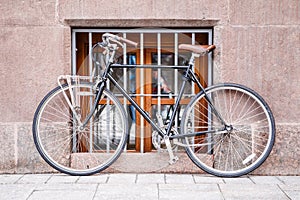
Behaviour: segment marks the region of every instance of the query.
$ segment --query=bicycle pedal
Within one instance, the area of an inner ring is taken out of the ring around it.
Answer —
[[[174,158],[170,158],[169,164],[171,165],[176,163],[179,159],[177,156],[172,157]]]

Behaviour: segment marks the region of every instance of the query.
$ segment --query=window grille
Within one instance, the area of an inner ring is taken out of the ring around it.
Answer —
[[[178,45],[182,43],[197,44],[212,44],[212,29],[172,29],[155,28],[151,29],[72,29],[72,74],[91,75],[93,67],[90,50],[94,43],[101,41],[101,34],[108,32],[119,35],[139,43],[138,49],[134,49],[126,44],[120,52],[121,64],[129,64],[167,66],[174,66],[187,65],[189,55],[188,52],[183,52],[178,49]],[[143,109],[146,105],[147,98],[151,97],[154,102],[156,112],[160,113],[164,112],[164,102],[166,98],[172,98],[175,100],[180,88],[181,74],[179,69],[175,69],[167,68],[157,68],[157,70],[147,71],[150,70],[146,68],[134,69],[122,69],[117,72],[120,76],[120,81],[123,85],[124,89],[131,93],[132,96],[139,98],[139,104]],[[207,86],[212,84],[212,65],[211,54],[203,59],[201,57],[197,62],[205,71],[205,75],[199,73],[200,78],[205,80]],[[145,124],[144,120],[140,120],[139,137],[139,144],[138,151],[143,152],[150,150],[145,150],[145,136]],[[197,93],[197,90],[192,83],[190,88],[184,97],[190,97]],[[167,79],[168,86],[171,91],[170,94],[166,94],[162,89],[164,79]],[[151,81],[152,86],[151,93],[143,86]],[[125,111],[129,112],[125,97],[123,100]],[[175,127],[179,127],[179,121],[175,120]],[[149,72],[156,77],[156,78],[149,78]],[[135,137],[134,133],[131,133],[131,137]],[[130,141],[127,148],[129,150]],[[139,91],[137,92],[138,87]]]

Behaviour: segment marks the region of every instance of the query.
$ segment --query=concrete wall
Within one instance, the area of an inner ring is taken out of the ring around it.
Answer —
[[[43,1],[39,0],[11,1],[0,0],[0,89],[0,172],[8,173],[31,172],[40,172],[49,170],[40,158],[34,147],[31,134],[31,124],[34,112],[38,103],[50,88],[54,87],[56,83],[56,77],[61,74],[70,73],[71,65],[71,26],[100,27],[181,27],[214,27],[214,42],[217,48],[214,54],[214,82],[229,81],[242,83],[254,89],[263,95],[273,111],[276,120],[277,136],[275,147],[270,157],[263,166],[253,173],[260,174],[300,174],[300,141],[298,137],[300,130],[300,32],[300,0],[257,0],[251,1],[221,0],[194,0],[190,1],[182,0],[149,0],[145,1],[135,0],[95,1],[97,0],[53,0]]]

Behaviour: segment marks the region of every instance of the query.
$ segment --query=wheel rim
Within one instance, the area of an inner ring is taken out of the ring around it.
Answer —
[[[207,101],[203,100],[204,94],[199,96],[200,101],[195,101],[190,104],[185,116],[184,123],[184,133],[194,131],[213,131],[203,136],[198,136],[191,138],[186,138],[185,143],[190,146],[187,149],[188,154],[197,165],[206,171],[221,176],[239,176],[248,173],[258,167],[266,159],[270,152],[274,141],[274,122],[267,106],[256,93],[254,93],[247,89],[230,85],[224,85],[221,87],[214,87],[207,91],[217,109],[222,117],[226,121],[226,126],[222,124]]]
[[[68,105],[65,100],[62,90],[58,89],[44,99],[39,107],[38,111],[35,116],[34,138],[39,152],[42,156],[51,166],[60,171],[74,175],[85,175],[92,174],[107,168],[110,164],[116,160],[125,145],[127,125],[124,120],[125,115],[117,100],[105,91],[98,110],[98,114],[94,115],[92,121],[81,131]],[[77,86],[72,86],[76,91],[77,97],[75,99],[82,107],[91,106],[90,99],[93,99],[93,94],[90,85],[84,84]],[[76,108],[81,114],[83,118],[88,112],[80,108]],[[69,92],[68,87],[63,87],[64,91]]]

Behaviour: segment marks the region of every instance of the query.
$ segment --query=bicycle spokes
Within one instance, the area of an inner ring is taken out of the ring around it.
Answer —
[[[274,140],[274,122],[267,106],[256,93],[245,87],[234,84],[223,84],[207,89],[206,93],[210,96],[211,102],[208,102],[204,93],[200,93],[188,106],[188,108],[184,115],[182,125],[182,131],[186,137],[184,141],[189,155],[198,166],[210,173],[220,176],[239,176],[247,173],[257,168],[267,157],[271,151]],[[224,119],[225,124],[220,120],[220,116]],[[218,111],[217,115],[214,110]]]

